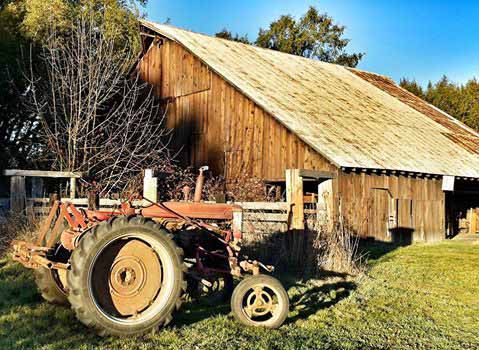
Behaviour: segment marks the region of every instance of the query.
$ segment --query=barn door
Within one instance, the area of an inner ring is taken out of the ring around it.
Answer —
[[[396,199],[397,213],[397,224],[391,231],[392,241],[399,244],[408,244],[412,243],[413,239],[414,227],[413,208],[411,199]]]
[[[413,202],[414,222],[415,230],[414,239],[417,240],[431,242],[442,240],[445,236],[445,228],[444,215],[445,211],[444,206],[444,201],[440,200],[418,200]]]
[[[379,240],[386,241],[390,240],[389,229],[388,224],[390,208],[390,197],[388,191],[385,189],[372,189],[370,193],[370,197],[368,209],[368,236],[372,236]]]

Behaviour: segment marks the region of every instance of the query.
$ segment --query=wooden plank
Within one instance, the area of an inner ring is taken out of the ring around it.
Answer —
[[[388,239],[388,220],[389,210],[388,206],[389,200],[389,196],[386,190],[378,189],[370,189],[370,197],[368,215],[368,236],[372,236],[380,240],[384,241]]]
[[[251,176],[253,173],[253,158],[254,128],[254,104],[246,99],[245,111],[244,138],[243,144],[244,144],[243,160],[244,158],[244,167],[243,171],[247,174]]]
[[[262,213],[244,212],[243,215],[243,219],[247,221],[257,221],[276,222],[287,222],[288,220],[288,214],[284,213]]]
[[[332,179],[336,177],[336,174],[333,172],[308,169],[299,169],[299,176],[306,178],[321,179]]]
[[[287,201],[291,208],[292,217],[291,222],[290,228],[294,230],[304,230],[304,213],[303,190],[303,182],[302,177],[299,176],[299,169],[286,169],[286,191]]]
[[[10,182],[10,210],[16,213],[20,213],[24,211],[26,207],[26,200],[25,181],[25,177],[16,175],[11,177]]]
[[[248,210],[288,210],[289,206],[287,202],[236,202],[234,203],[242,207],[243,209]]]
[[[76,194],[76,178],[72,177],[71,179],[70,177],[70,197],[71,199],[75,198]]]
[[[254,132],[253,141],[253,176],[262,178],[263,148],[263,133],[264,115],[261,108],[256,105],[254,107],[254,129],[253,134]]]
[[[8,169],[7,169],[2,172],[2,175],[7,176],[15,176],[38,177],[62,178],[80,178],[83,174],[80,172],[72,172],[54,171],[32,170]]]
[[[475,234],[477,231],[477,216],[474,208],[470,208],[470,218],[469,233],[471,234]]]

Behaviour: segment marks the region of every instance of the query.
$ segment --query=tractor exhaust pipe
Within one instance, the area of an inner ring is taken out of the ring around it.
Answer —
[[[194,199],[192,200],[196,203],[197,203],[201,202],[202,194],[202,190],[204,185],[205,177],[204,172],[209,170],[209,166],[202,166],[199,170],[199,174],[197,178],[196,183],[194,194]]]

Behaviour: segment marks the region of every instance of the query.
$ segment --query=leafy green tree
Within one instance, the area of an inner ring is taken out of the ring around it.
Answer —
[[[450,81],[448,77],[444,76],[435,83],[429,82],[425,91],[416,81],[403,78],[400,82],[401,86],[422,99],[444,111],[474,129],[479,131],[479,83],[477,79],[473,78],[463,85],[456,84]]]
[[[425,99],[425,94],[423,88],[415,81],[417,80],[409,80],[406,78],[402,78],[400,81],[399,85],[410,92],[419,97],[423,99]]]
[[[300,19],[296,19],[290,15],[283,15],[277,20],[271,23],[268,29],[260,29],[256,44],[261,47],[267,48],[296,55],[351,67],[356,67],[364,55],[364,53],[347,53],[346,48],[350,40],[343,37],[345,29],[345,27],[335,23],[331,17],[326,14],[320,14],[316,8],[311,6],[305,14]]]
[[[468,81],[462,88],[462,113],[461,120],[468,125],[474,129],[479,130],[479,81],[475,78]]]
[[[229,40],[239,42],[246,44],[251,44],[251,43],[248,38],[247,35],[239,36],[239,34],[237,32],[234,36],[231,31],[229,31],[225,28],[219,32],[218,31],[215,35],[216,37]]]
[[[12,1],[5,1],[0,7],[0,129],[0,164],[0,168],[17,167],[26,167],[32,164],[36,159],[36,152],[38,144],[38,139],[37,135],[38,123],[35,117],[25,109],[24,99],[28,84],[23,73],[26,63],[25,56],[29,56],[28,41],[22,34],[20,30],[20,24],[26,8],[20,2]]]
[[[449,114],[455,117],[460,120],[462,120],[462,115],[461,102],[462,96],[461,88],[453,83],[444,75],[438,82],[433,85],[429,85],[426,94],[426,100],[430,103]]]

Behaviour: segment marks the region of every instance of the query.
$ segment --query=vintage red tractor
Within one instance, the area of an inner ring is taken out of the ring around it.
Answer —
[[[289,306],[288,295],[278,279],[262,273],[271,273],[274,268],[241,255],[241,231],[233,218],[241,216],[242,208],[236,205],[199,202],[202,179],[200,175],[195,192],[196,201],[150,203],[147,207],[133,208],[128,201],[115,210],[105,211],[80,209],[69,203],[56,201],[42,227],[35,243],[20,241],[13,242],[13,259],[27,267],[35,269],[36,281],[43,298],[50,302],[60,304],[70,304],[78,319],[101,335],[129,335],[145,333],[167,324],[172,320],[172,313],[179,308],[187,296],[217,290],[221,285],[223,294],[233,289],[234,277],[241,280],[234,289],[231,296],[231,307],[234,317],[245,325],[275,328],[280,326],[287,317]]]

